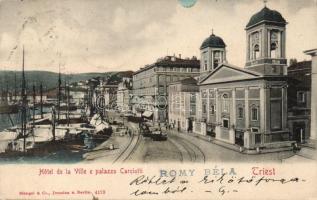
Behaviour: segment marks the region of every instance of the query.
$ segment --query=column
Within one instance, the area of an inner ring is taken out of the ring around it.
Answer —
[[[210,50],[211,54],[210,64],[209,66],[210,68],[206,70],[213,70],[214,68],[214,51],[212,50]]]
[[[270,58],[271,57],[270,52],[270,45],[271,41],[270,36],[270,31],[271,30],[267,29],[267,50],[266,48],[267,52],[267,55],[269,56],[266,56]]]
[[[245,89],[245,127],[246,131],[244,133],[244,147],[248,149],[252,148],[252,140],[251,142],[252,137],[249,126],[249,102],[248,98],[249,94],[249,90],[247,86]]]
[[[207,89],[207,106],[206,104],[207,110],[207,123],[211,122],[210,121],[210,100],[209,96],[210,98],[209,89]]]
[[[262,29],[260,29],[259,32],[259,50],[260,52],[259,57],[262,58],[264,57],[263,53],[263,49],[262,36]]]
[[[261,86],[260,91],[260,130],[263,134],[266,130],[265,124],[266,118],[266,114],[265,109],[266,103],[265,90],[267,89],[263,88],[266,86]]]
[[[280,31],[279,34],[279,58],[282,58],[283,56],[282,49],[283,51],[283,45],[282,47],[283,43],[283,39],[282,35],[283,31]]]
[[[231,117],[232,121],[232,125],[236,125],[236,90],[237,89],[233,88],[232,93],[232,115]]]
[[[164,112],[164,122],[166,121],[168,117],[168,113],[166,109],[168,106],[167,96],[168,98],[167,92],[168,94],[167,87],[167,74],[165,73],[167,73],[165,70],[164,78],[165,82],[164,83],[164,94],[165,102],[167,105],[165,105]],[[164,69],[167,70],[167,68]]]
[[[264,135],[266,132],[267,131],[266,126],[266,117],[267,119],[266,110],[266,106],[267,102],[266,95],[266,87],[264,84],[260,89],[260,124],[261,140],[261,144],[265,143],[264,142]]]
[[[311,94],[311,132],[310,139],[312,139],[316,140],[317,138],[317,93],[316,89],[317,83],[317,51],[315,51],[315,53],[312,59],[312,73]]]
[[[229,130],[229,139],[232,144],[235,144],[235,134],[236,118],[236,90],[237,89],[233,88],[232,93],[232,104],[231,113],[232,113],[230,117],[230,122],[231,120],[230,124],[232,125]]]
[[[216,108],[216,122],[217,124],[220,123],[220,114],[218,113],[222,113],[220,111],[220,106],[219,106],[220,104],[218,96],[219,95],[218,93],[218,89],[215,88],[214,90],[215,94],[215,98]]]
[[[282,86],[282,130],[285,130],[287,127],[287,89],[286,85],[284,86]]]
[[[226,50],[224,50],[224,63],[227,63],[226,54]]]
[[[250,56],[249,54],[250,58],[249,56],[250,59],[248,60],[253,60],[254,58],[252,44],[252,38],[250,33],[249,38],[249,52]]]
[[[246,39],[247,43],[246,48],[246,53],[247,51],[246,57],[246,61],[249,61],[250,59],[250,36],[247,32]]]
[[[159,88],[159,74],[156,74],[155,79],[156,77],[156,86],[158,89],[156,93],[155,91],[155,96],[158,95],[159,91],[158,92]]]
[[[277,52],[276,50],[277,56],[276,54],[276,58],[281,58],[281,32],[278,32],[277,36],[278,34],[278,48],[277,46],[278,50]]]
[[[286,58],[286,31],[283,31],[282,34],[282,53],[283,51],[282,56],[284,58]]]
[[[249,89],[247,86],[245,89],[245,129],[249,129],[250,128],[249,125],[249,120],[250,122],[249,117]]]
[[[317,93],[316,89],[317,79],[317,47],[316,49],[310,50],[303,52],[305,53],[312,56],[312,67],[311,80],[312,78],[311,85],[311,127],[310,138],[308,139],[315,141],[317,140]]]
[[[220,115],[221,111],[220,110],[220,106],[218,90],[217,88],[214,89],[215,95],[216,111],[216,125],[215,129],[216,139],[220,139],[221,138],[220,136],[221,132],[220,123],[221,125],[220,119]]]

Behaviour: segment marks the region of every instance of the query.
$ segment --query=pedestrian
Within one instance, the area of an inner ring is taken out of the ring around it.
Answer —
[[[129,129],[128,134],[129,132],[129,137],[131,137],[131,129]]]

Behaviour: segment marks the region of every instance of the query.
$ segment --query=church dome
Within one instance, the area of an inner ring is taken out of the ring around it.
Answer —
[[[278,11],[272,10],[268,8],[265,6],[262,10],[257,13],[253,15],[246,26],[246,28],[249,28],[261,22],[268,22],[280,24],[284,25],[286,24],[286,20],[283,17]]]
[[[202,49],[209,47],[224,48],[226,47],[226,45],[223,40],[222,38],[217,36],[212,33],[209,37],[204,40],[200,48],[201,49]]]

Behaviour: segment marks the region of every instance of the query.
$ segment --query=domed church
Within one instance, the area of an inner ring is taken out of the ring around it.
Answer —
[[[286,28],[287,22],[279,12],[268,8],[266,6],[251,17],[245,28],[246,34],[246,62],[244,67],[238,67],[227,62],[226,53],[226,44],[222,38],[213,33],[203,41],[200,47],[201,58],[199,84],[200,98],[198,105],[193,131],[200,134],[209,135],[221,143],[234,145],[232,147],[240,146],[242,150],[251,151],[261,151],[291,147],[290,135],[287,125],[287,62],[285,53],[286,41]]]

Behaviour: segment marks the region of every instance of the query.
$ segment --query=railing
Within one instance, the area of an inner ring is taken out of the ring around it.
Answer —
[[[266,134],[263,135],[264,143],[281,142],[285,141],[289,141],[291,139],[290,134],[290,132],[274,132],[276,133]]]

